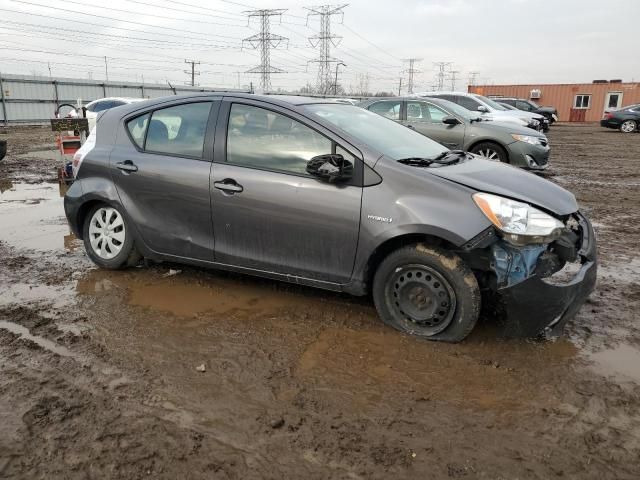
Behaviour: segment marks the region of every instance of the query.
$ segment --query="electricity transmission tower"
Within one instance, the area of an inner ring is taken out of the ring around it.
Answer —
[[[245,73],[260,73],[260,87],[265,91],[269,91],[271,87],[270,75],[274,73],[284,73],[284,70],[271,66],[270,59],[270,50],[276,48],[282,43],[288,41],[288,38],[270,33],[270,18],[274,16],[281,16],[287,9],[263,9],[259,10],[245,11],[250,21],[252,17],[258,17],[260,20],[260,33],[254,35],[247,38],[243,39],[243,46],[246,41],[254,49],[260,49],[261,61],[260,65],[250,69]]]
[[[444,82],[446,75],[445,69],[454,62],[434,62],[434,64],[439,70],[436,75],[437,83],[437,90],[442,91],[444,87]]]
[[[469,85],[472,86],[476,84],[476,79],[480,73],[481,72],[474,71],[473,72],[469,72]]]
[[[340,15],[342,21],[344,14],[343,10],[348,4],[342,5],[325,5],[306,8],[310,11],[307,16],[307,26],[311,16],[318,16],[320,19],[320,28],[319,33],[308,38],[311,46],[319,49],[319,58],[309,61],[318,64],[318,69],[316,86],[318,93],[325,94],[329,93],[332,85],[331,78],[331,63],[341,63],[341,60],[331,57],[330,50],[332,44],[336,48],[343,37],[331,34],[331,16]]]
[[[456,75],[461,72],[459,71],[451,70],[449,73],[449,78],[451,82],[451,91],[455,91],[456,89]]]
[[[195,77],[196,75],[200,75],[200,72],[195,70],[195,65],[199,65],[200,63],[199,61],[189,60],[184,59],[186,64],[191,64],[191,69],[189,70],[184,70],[184,73],[188,74],[192,77],[191,78],[190,82],[186,82],[187,84],[191,86],[195,86]]]
[[[409,64],[409,68],[402,72],[408,74],[407,93],[412,95],[414,87],[414,77],[416,73],[420,73],[420,71],[414,68],[416,62],[419,62],[423,59],[417,58],[409,58],[403,60]]]

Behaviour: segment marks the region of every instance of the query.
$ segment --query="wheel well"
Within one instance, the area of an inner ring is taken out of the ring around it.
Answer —
[[[492,144],[497,146],[501,148],[505,153],[507,158],[507,162],[510,163],[509,152],[507,148],[505,146],[498,142],[494,140],[488,140],[484,139],[486,140],[479,140],[475,142],[471,145],[469,146],[468,151],[470,151],[478,145],[484,143]]]
[[[94,206],[101,204],[105,204],[105,202],[98,200],[92,200],[83,204],[79,209],[77,215],[77,221],[78,235],[80,239],[82,239],[84,228],[84,223],[89,212]]]
[[[369,292],[373,281],[373,277],[379,265],[391,252],[408,245],[422,243],[443,248],[449,250],[455,250],[456,246],[448,241],[436,236],[425,234],[406,234],[389,239],[384,242],[373,251],[367,262],[364,278]]]

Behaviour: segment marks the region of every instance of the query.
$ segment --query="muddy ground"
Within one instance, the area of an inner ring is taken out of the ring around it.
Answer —
[[[66,226],[55,170],[60,161],[50,150],[54,138],[46,128],[8,129],[9,154],[0,164],[0,478],[49,478],[366,479],[452,478],[475,479],[640,479],[640,236],[640,135],[625,135],[590,125],[554,125],[549,133],[553,158],[547,177],[574,192],[595,223],[599,237],[601,265],[598,288],[560,339],[543,341],[496,339],[490,320],[482,323],[462,345],[428,343],[383,327],[368,300],[239,276],[165,264],[112,273],[94,268]]]

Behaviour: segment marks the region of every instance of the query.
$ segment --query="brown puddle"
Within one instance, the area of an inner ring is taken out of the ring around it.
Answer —
[[[312,311],[337,303],[351,304],[349,300],[327,292],[315,291],[293,287],[279,283],[250,278],[226,277],[224,273],[202,272],[187,270],[167,278],[155,270],[136,269],[128,272],[111,272],[99,270],[91,271],[78,282],[77,291],[84,294],[95,294],[117,287],[127,289],[128,304],[162,312],[166,312],[181,317],[191,317],[203,314],[261,317],[274,314],[284,310],[295,311],[305,310]]]
[[[613,377],[618,380],[622,381],[633,382],[640,384],[640,351],[629,344],[621,344],[615,348],[608,349],[586,355],[593,363],[591,367],[593,371],[606,377]]]
[[[62,195],[63,193],[57,184],[45,183],[37,184],[13,183],[0,193],[0,240],[16,248],[43,251],[63,251],[76,248],[76,244],[65,218]]]

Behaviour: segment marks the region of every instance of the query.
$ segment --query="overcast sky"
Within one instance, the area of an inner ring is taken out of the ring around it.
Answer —
[[[368,74],[370,91],[397,91],[400,76],[406,85],[406,57],[422,58],[416,65],[415,91],[432,89],[436,77],[434,62],[452,62],[451,69],[458,71],[457,89],[465,89],[470,72],[478,72],[477,84],[587,82],[597,79],[640,80],[640,0],[617,0],[353,0],[343,10],[345,16],[332,16],[332,33],[343,37],[330,54],[347,65],[340,68],[340,84],[356,86],[362,75]],[[0,0],[0,72],[49,75],[49,62],[53,76],[105,79],[104,55],[107,59],[109,80],[186,83],[184,58],[200,61],[196,82],[207,86],[234,87],[260,81],[257,75],[244,72],[260,63],[259,53],[241,40],[259,32],[258,19],[248,20],[244,12],[252,8],[287,8],[283,17],[271,17],[271,33],[290,38],[273,49],[271,64],[288,72],[272,75],[273,88],[296,89],[308,83],[315,85],[317,65],[309,62],[320,54],[307,40],[320,28],[317,17],[307,18],[309,2],[263,0],[114,0],[106,1],[82,0]]]

